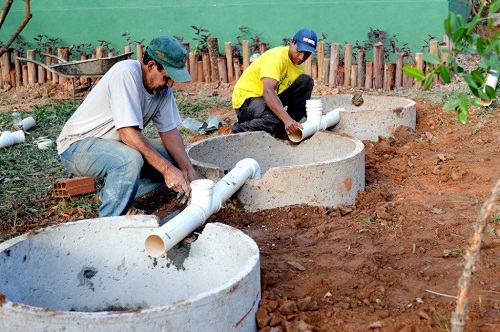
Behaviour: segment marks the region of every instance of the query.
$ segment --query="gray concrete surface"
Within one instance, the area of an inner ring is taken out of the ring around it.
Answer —
[[[34,235],[24,235],[0,244],[0,331],[207,331],[208,326],[212,331],[256,331],[255,315],[260,297],[260,271],[259,250],[254,241],[242,232],[232,227],[217,223],[207,224],[203,232],[191,246],[175,247],[157,259],[147,255],[144,249],[144,238],[159,226],[156,216],[130,216],[85,220],[44,229]]]
[[[349,135],[360,140],[365,140],[378,141],[379,136],[386,137],[390,137],[396,128],[400,126],[406,126],[415,129],[416,123],[416,105],[415,101],[409,99],[398,97],[381,96],[363,95],[364,103],[358,107],[352,104],[352,95],[347,94],[322,96],[323,112],[325,113],[336,108],[344,108],[345,110],[340,113],[340,122],[329,130]]]
[[[253,132],[214,137],[195,143],[187,148],[188,154],[200,175],[216,182],[240,160],[246,158],[254,158],[259,164],[263,175],[260,180],[248,180],[235,195],[244,204],[247,211],[253,211],[297,204],[305,204],[316,206],[336,207],[340,204],[353,204],[358,192],[364,189],[365,181],[364,146],[360,141],[347,136],[321,130],[309,139],[297,144],[289,141],[277,140],[265,132]]]

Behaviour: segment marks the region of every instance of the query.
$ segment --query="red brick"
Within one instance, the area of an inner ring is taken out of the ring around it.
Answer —
[[[70,179],[58,180],[54,183],[53,187],[54,191],[54,197],[58,198],[74,196],[95,191],[95,179],[92,177],[77,177]]]

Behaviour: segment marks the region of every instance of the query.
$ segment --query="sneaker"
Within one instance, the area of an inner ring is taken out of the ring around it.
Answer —
[[[142,210],[132,207],[130,207],[125,215],[144,215],[146,214],[144,210]]]

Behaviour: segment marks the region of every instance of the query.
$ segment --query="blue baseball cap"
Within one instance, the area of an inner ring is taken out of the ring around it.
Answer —
[[[302,28],[297,32],[293,38],[293,40],[297,46],[298,50],[302,52],[309,52],[314,53],[316,50],[317,40],[317,36],[315,32],[311,29],[309,28]]]
[[[176,82],[186,82],[191,81],[191,77],[186,67],[187,57],[187,51],[184,45],[180,41],[173,37],[169,36],[161,36],[153,39],[147,47],[146,51],[151,57],[154,60],[161,64],[168,73],[169,76]]]

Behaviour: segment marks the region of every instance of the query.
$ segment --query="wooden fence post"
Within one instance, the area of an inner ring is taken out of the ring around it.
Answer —
[[[193,82],[194,82],[198,80],[198,75],[197,77],[198,72],[197,65],[198,60],[197,59],[197,54],[193,52],[190,52],[189,55],[189,71],[192,81]]]
[[[216,38],[208,38],[208,48],[210,60],[211,68],[211,82],[215,82],[219,80],[219,67],[218,62],[219,56],[218,43],[218,39]]]
[[[376,90],[383,88],[384,65],[384,49],[383,44],[379,42],[373,46],[373,78],[374,76],[373,85],[373,89]]]
[[[420,70],[425,73],[424,68],[424,64],[423,57],[424,53],[420,52],[417,52],[415,56],[416,63],[416,67]],[[422,81],[414,81],[414,87],[417,88],[421,88],[422,86]]]
[[[11,65],[11,55],[10,51],[7,51],[1,56],[0,61],[0,63],[2,75],[1,81],[2,79],[2,85],[5,86],[9,85],[11,86],[13,85],[10,77]]]
[[[211,66],[210,57],[209,53],[202,53],[203,72],[205,82],[212,82],[211,75]]]
[[[17,89],[21,88],[22,84],[22,68],[20,60],[17,59],[18,55],[19,57],[19,52],[18,50],[14,50],[14,56],[15,76],[15,85]]]
[[[396,89],[398,89],[402,87],[402,76],[403,70],[402,72],[403,64],[403,53],[399,53],[397,54],[396,65],[395,82],[394,85]]]
[[[58,57],[62,59],[67,61],[69,57],[69,47],[58,47]],[[67,82],[68,80],[67,78],[63,77],[59,77],[59,84],[63,84]]]
[[[348,87],[351,86],[351,76],[352,56],[352,44],[348,43],[345,43],[344,62],[344,87]]]
[[[243,71],[249,66],[250,62],[250,54],[249,43],[247,40],[243,40],[242,43],[242,48],[243,66]]]
[[[227,77],[228,81],[231,82],[234,80],[233,67],[232,51],[231,42],[226,42],[225,45],[226,57]]]
[[[317,57],[318,75],[317,80],[320,82],[324,81],[323,80],[323,73],[324,53],[324,43],[323,41],[319,41],[317,42],[316,53]]]
[[[365,89],[372,89],[373,85],[373,61],[367,61],[365,65],[366,69],[365,82]]]
[[[365,50],[363,49],[358,49],[357,56],[358,54],[357,61],[357,68],[358,72],[357,79],[357,86],[358,88],[362,88],[365,84],[365,74],[366,70],[365,59]]]
[[[35,86],[35,85],[37,81],[37,75],[36,64],[32,62],[28,62],[27,64],[28,74],[28,85],[31,87]],[[27,59],[34,60],[35,60],[36,49],[31,49],[27,51]]]
[[[330,64],[329,83],[330,87],[334,87],[338,85],[337,78],[338,73],[339,57],[339,43],[333,43],[331,44],[330,53]]]

